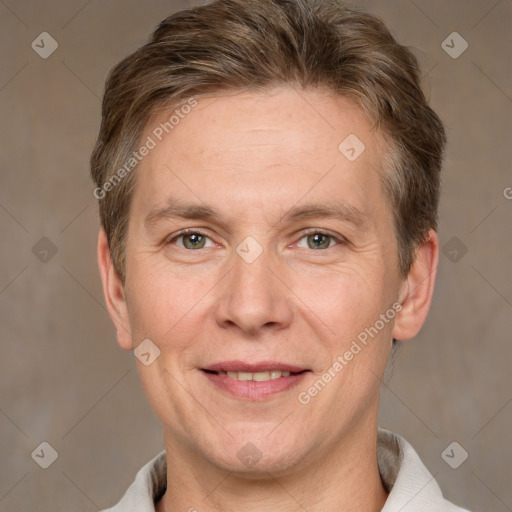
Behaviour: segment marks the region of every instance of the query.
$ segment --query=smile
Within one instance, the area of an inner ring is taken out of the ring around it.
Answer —
[[[202,372],[215,387],[222,392],[240,399],[251,400],[263,400],[290,389],[298,384],[310,370],[286,364],[265,362],[253,364],[236,361],[231,361],[213,365],[202,369]]]
[[[269,370],[268,371],[254,372],[237,372],[233,371],[223,372],[225,371],[213,372],[222,377],[227,377],[231,379],[242,381],[252,381],[263,382],[284,377],[290,377],[291,371]]]

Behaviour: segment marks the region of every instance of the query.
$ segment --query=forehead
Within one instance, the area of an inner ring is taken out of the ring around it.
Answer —
[[[263,208],[260,213],[272,205],[292,206],[306,196],[317,203],[331,196],[348,193],[355,208],[371,208],[381,191],[382,157],[385,147],[381,134],[373,128],[359,107],[348,98],[338,97],[321,90],[300,91],[286,88],[264,93],[238,93],[198,98],[195,108],[169,123],[173,112],[160,112],[149,121],[142,139],[152,138],[156,145],[139,164],[136,191],[135,195],[141,206],[149,207],[167,202],[169,194],[194,200],[200,203],[215,201],[221,208],[229,196],[231,211],[245,210],[250,206]]]

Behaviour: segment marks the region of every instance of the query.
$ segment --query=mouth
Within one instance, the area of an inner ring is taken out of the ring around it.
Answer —
[[[267,370],[258,372],[228,371],[219,371],[215,372],[210,370],[202,370],[207,373],[214,374],[223,377],[228,377],[228,378],[240,381],[250,381],[263,382],[293,375],[297,375],[310,370],[304,370],[297,372],[274,370]]]
[[[209,366],[201,370],[211,383],[220,390],[238,398],[252,400],[262,400],[295,387],[311,370],[292,365],[277,362],[246,363],[238,361],[230,361]]]

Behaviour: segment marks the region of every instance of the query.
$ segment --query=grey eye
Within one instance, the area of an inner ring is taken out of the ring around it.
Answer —
[[[335,242],[334,237],[325,233],[317,232],[305,236],[299,241],[298,246],[315,250],[324,249],[330,248]],[[302,240],[306,240],[306,247],[302,242],[301,244]]]
[[[319,234],[309,235],[308,238],[308,246],[312,249],[324,249],[329,247],[331,240],[329,236],[323,234],[317,233]]]
[[[177,245],[183,247],[183,248],[192,250],[197,249],[203,249],[206,245],[207,238],[199,233],[189,233],[180,236],[176,239],[177,241]],[[179,242],[181,239],[181,245]]]

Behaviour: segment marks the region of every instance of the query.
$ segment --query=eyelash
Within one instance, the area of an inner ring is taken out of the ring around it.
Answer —
[[[339,245],[346,245],[347,241],[344,237],[332,234],[330,232],[320,229],[310,228],[310,229],[303,231],[301,237],[299,241],[306,237],[310,235],[317,234],[323,235],[328,237]],[[326,248],[331,250],[335,246]]]
[[[317,234],[323,235],[329,237],[333,240],[339,245],[347,245],[347,240],[340,236],[336,236],[326,231],[319,229],[310,228],[302,233],[302,235],[296,243],[306,237],[310,235]],[[173,243],[180,238],[190,234],[197,234],[211,240],[209,236],[200,230],[191,228],[190,229],[186,229],[179,232],[166,242],[167,245]],[[194,252],[193,250],[185,249],[186,251]],[[334,247],[328,247],[330,249]],[[323,249],[324,252],[326,249]]]
[[[200,230],[190,228],[192,229],[186,229],[179,232],[171,238],[166,241],[166,245],[171,244],[172,244],[177,240],[180,238],[190,234],[197,234],[206,238],[211,239],[210,237]]]

